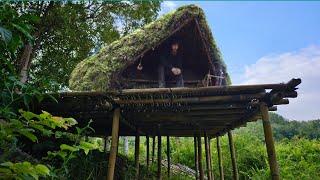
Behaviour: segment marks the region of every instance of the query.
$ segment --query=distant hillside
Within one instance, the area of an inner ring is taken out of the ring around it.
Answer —
[[[307,139],[320,139],[320,120],[300,121],[290,121],[286,119],[282,116],[275,113],[270,113],[270,117],[271,123],[273,130],[274,137],[276,140],[280,140],[285,138],[290,139],[294,137],[303,137]],[[239,134],[244,133],[254,134],[258,136],[259,138],[263,138],[262,122],[260,121],[256,122],[248,123],[246,128],[241,128],[235,131],[235,133]]]

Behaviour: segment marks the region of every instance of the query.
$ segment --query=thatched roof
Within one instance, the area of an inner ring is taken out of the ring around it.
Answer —
[[[101,49],[99,53],[82,61],[76,66],[71,75],[69,82],[70,87],[72,90],[83,91],[104,91],[110,88],[117,88],[121,86],[121,73],[128,65],[132,64],[144,55],[148,51],[155,48],[174,33],[174,32],[186,22],[191,20],[195,20],[199,28],[203,42],[206,46],[208,55],[212,65],[217,63],[226,75],[226,67],[222,59],[219,49],[216,44],[205,18],[204,12],[198,7],[194,5],[190,5],[181,7],[174,11],[163,16],[157,20],[129,34]],[[230,79],[227,75],[227,83],[230,84]]]

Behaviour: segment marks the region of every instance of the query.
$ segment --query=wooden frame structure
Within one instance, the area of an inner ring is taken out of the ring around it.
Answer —
[[[279,170],[277,162],[268,111],[276,111],[276,105],[289,104],[288,98],[293,98],[297,97],[296,87],[301,83],[301,79],[292,79],[288,83],[230,86],[216,86],[197,88],[161,88],[116,90],[104,92],[70,92],[54,94],[59,102],[58,104],[50,101],[44,101],[35,108],[38,110],[46,110],[51,112],[55,115],[66,116],[71,116],[78,119],[79,123],[87,123],[88,118],[93,120],[92,126],[96,131],[96,136],[112,136],[108,170],[108,179],[113,179],[118,143],[118,136],[136,136],[136,178],[139,179],[139,136],[144,136],[153,137],[152,156],[152,161],[154,157],[155,136],[158,136],[158,156],[157,160],[158,168],[157,178],[161,180],[161,136],[175,136],[194,137],[195,143],[195,162],[196,166],[199,171],[199,179],[204,179],[204,174],[202,163],[201,138],[204,137],[206,154],[207,174],[209,179],[213,179],[210,145],[210,138],[217,138],[217,145],[219,156],[220,177],[223,179],[222,159],[220,150],[219,137],[228,133],[234,179],[239,179],[236,163],[236,158],[231,131],[236,128],[246,125],[247,122],[255,121],[262,118],[264,130],[265,139],[272,179],[279,179]],[[168,143],[168,153],[170,148]]]

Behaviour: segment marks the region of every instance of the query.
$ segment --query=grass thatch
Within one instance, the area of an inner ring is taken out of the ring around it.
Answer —
[[[224,64],[219,50],[212,35],[208,25],[205,19],[205,15],[200,7],[193,5],[189,5],[178,8],[178,9],[163,16],[157,20],[141,28],[136,30],[130,34],[125,36],[120,39],[101,49],[99,53],[84,60],[77,65],[73,71],[70,78],[69,83],[71,89],[79,91],[104,91],[110,88],[117,88],[120,83],[120,72],[138,56],[140,56],[143,51],[155,47],[162,40],[169,36],[181,23],[192,17],[196,18],[198,21],[205,41],[209,48],[209,53],[212,60],[221,63],[226,73],[226,68]],[[229,76],[227,82],[230,83]]]

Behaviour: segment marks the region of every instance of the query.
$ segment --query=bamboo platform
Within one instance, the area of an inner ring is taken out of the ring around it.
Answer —
[[[139,89],[112,90],[105,92],[65,92],[57,94],[52,94],[57,98],[58,103],[47,100],[36,106],[36,110],[44,110],[58,116],[69,117],[73,117],[81,124],[86,124],[91,118],[93,122],[92,126],[95,130],[96,136],[110,136],[112,131],[113,109],[120,108],[120,112],[119,136],[135,136],[138,128],[140,135],[156,136],[160,133],[163,136],[176,136],[193,137],[196,133],[204,137],[204,132],[210,137],[216,137],[224,134],[238,127],[245,126],[247,122],[254,121],[261,119],[260,104],[266,104],[269,111],[277,111],[277,105],[289,104],[288,98],[293,98],[297,97],[296,87],[301,83],[301,79],[292,79],[287,83],[229,86],[217,86],[194,88],[161,88]]]

